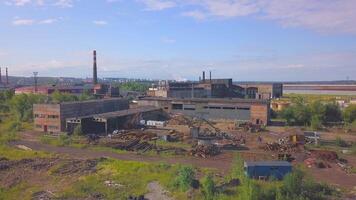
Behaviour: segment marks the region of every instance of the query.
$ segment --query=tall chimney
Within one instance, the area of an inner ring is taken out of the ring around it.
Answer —
[[[9,83],[8,72],[8,68],[6,66],[6,82],[7,86]]]
[[[203,71],[203,77],[202,77],[204,84],[205,82],[205,71]]]
[[[97,76],[97,65],[96,54],[96,50],[94,50],[93,53],[93,84],[97,84],[98,83]]]
[[[0,69],[0,83],[2,83],[2,77],[1,66]]]
[[[212,73],[213,72],[209,71],[210,75],[209,78],[210,76],[210,83],[212,80]]]

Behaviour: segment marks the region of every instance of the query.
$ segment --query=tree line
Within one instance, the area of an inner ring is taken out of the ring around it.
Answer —
[[[343,123],[346,125],[356,123],[356,105],[350,105],[346,108],[342,110],[339,105],[334,102],[323,102],[319,100],[315,100],[311,102],[306,102],[303,97],[298,97],[292,100],[292,104],[281,111],[277,113],[277,117],[284,119],[288,125],[309,126],[314,129],[319,129],[323,125],[333,124],[338,123]]]

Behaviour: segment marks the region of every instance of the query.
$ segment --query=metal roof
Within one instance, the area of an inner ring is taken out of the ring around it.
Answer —
[[[211,103],[251,103],[266,104],[270,102],[268,100],[260,99],[253,99],[233,98],[173,98],[155,97],[143,97],[138,100],[150,100],[163,101],[182,102],[192,102]]]
[[[292,166],[291,163],[290,163],[286,161],[245,161],[245,166]]]

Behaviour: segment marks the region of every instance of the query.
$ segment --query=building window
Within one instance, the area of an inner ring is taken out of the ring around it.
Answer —
[[[48,115],[48,118],[51,119],[58,119],[60,117],[57,115]]]
[[[183,110],[183,104],[172,104],[172,109],[175,110]]]
[[[37,118],[46,118],[46,115],[42,114],[34,114],[34,117]]]
[[[197,109],[193,108],[184,108],[184,110],[192,110],[193,111]]]
[[[235,110],[235,107],[223,107],[223,109],[228,110]]]

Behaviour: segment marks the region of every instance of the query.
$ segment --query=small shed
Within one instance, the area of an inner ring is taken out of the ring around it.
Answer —
[[[249,178],[260,179],[266,179],[270,177],[273,177],[279,180],[283,179],[285,175],[291,172],[292,170],[292,164],[286,161],[254,161],[252,162],[244,162],[244,169],[245,173]]]

